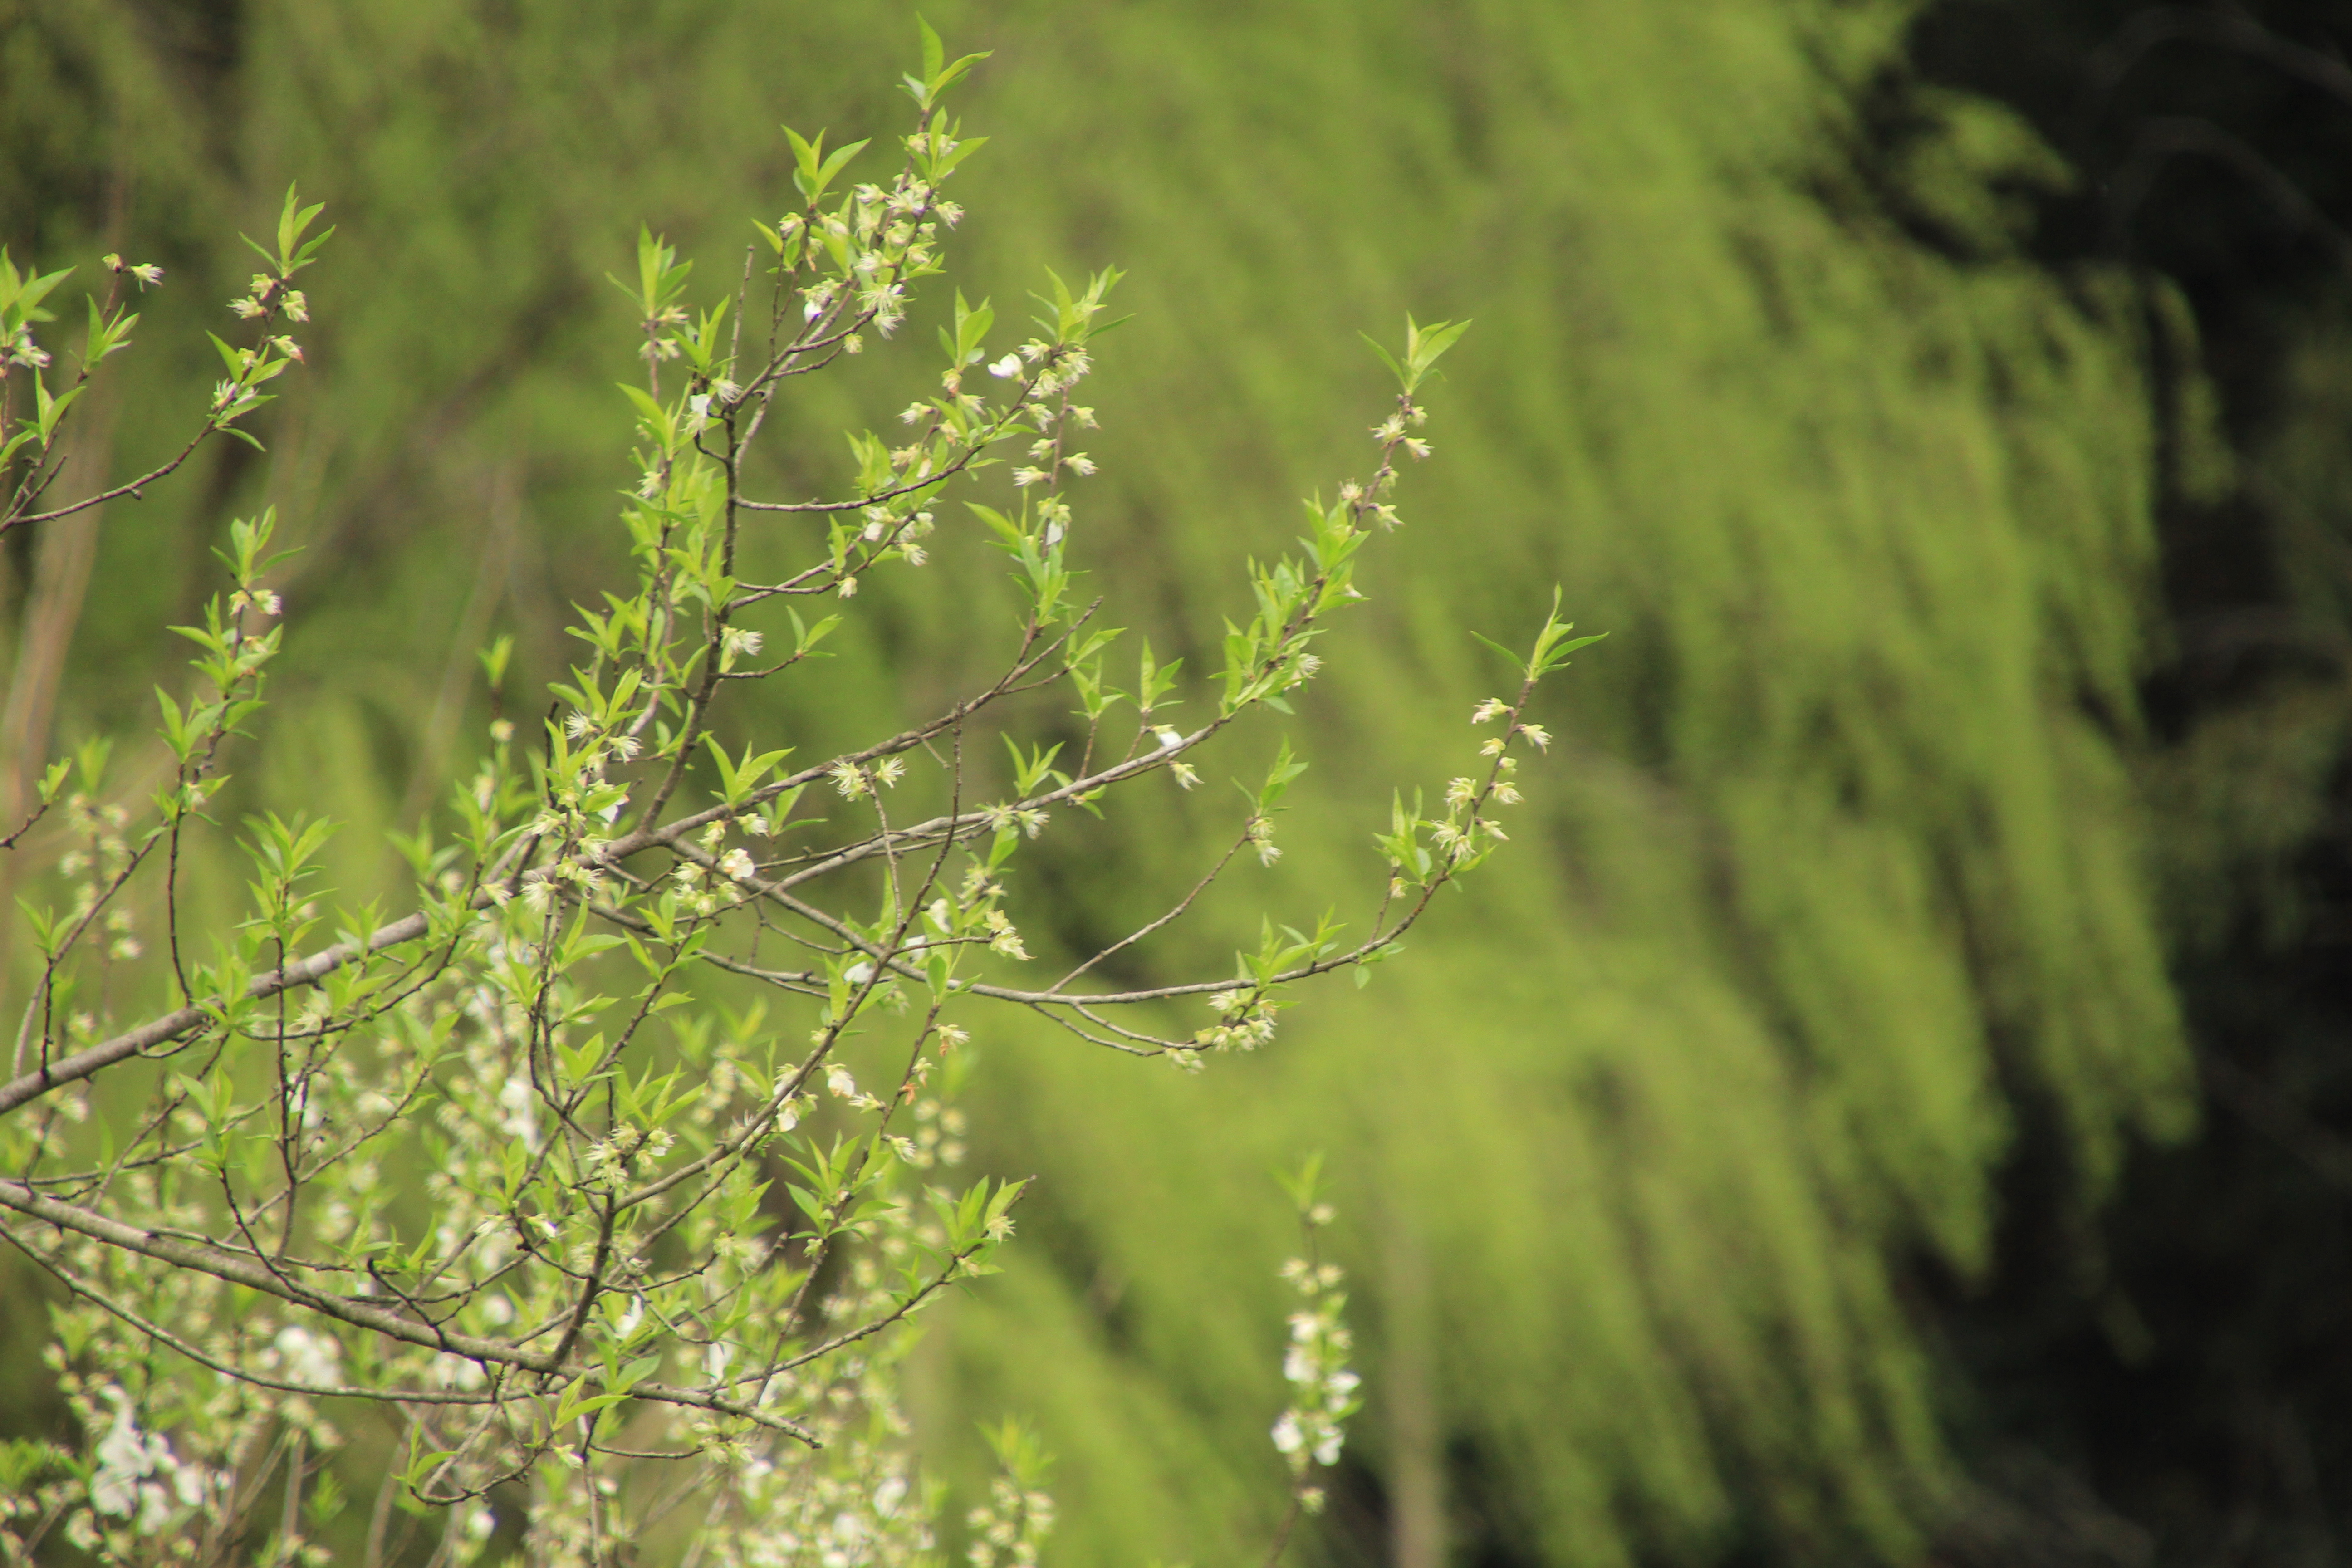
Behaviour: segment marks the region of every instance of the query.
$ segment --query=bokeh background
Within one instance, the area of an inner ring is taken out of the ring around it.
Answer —
[[[1215,962],[1261,906],[1303,919],[1376,888],[1388,789],[1459,772],[1469,708],[1502,679],[1465,626],[1517,640],[1559,584],[1580,627],[1612,634],[1543,699],[1556,735],[1508,849],[1368,989],[1319,994],[1270,1050],[1192,1079],[999,1029],[971,1092],[982,1164],[1044,1177],[1013,1267],[941,1320],[919,1364],[922,1438],[945,1475],[969,1474],[973,1421],[1024,1411],[1059,1454],[1060,1563],[1233,1563],[1262,1550],[1282,1489],[1273,1449],[1287,1216],[1267,1166],[1327,1150],[1371,1396],[1308,1558],[1342,1564],[2321,1564],[2352,1561],[2352,1042],[2347,1039],[2352,734],[2352,91],[2346,6],[2267,0],[2229,12],[2092,0],[940,1],[927,11],[955,47],[994,50],[961,108],[991,145],[966,167],[956,279],[1005,309],[1052,268],[1129,269],[1092,395],[1105,424],[1079,521],[1115,620],[1203,663],[1250,553],[1281,547],[1298,496],[1363,468],[1382,374],[1356,336],[1418,316],[1475,318],[1433,400],[1436,446],[1293,733],[1309,758],[1277,869],[1243,877],[1171,959]],[[267,457],[228,443],[150,499],[10,541],[0,575],[0,795],[86,737],[138,735],[228,519],[274,502],[293,536],[287,657],[237,803],[328,811],[347,890],[390,884],[384,834],[425,814],[488,715],[470,650],[511,630],[520,693],[562,669],[563,614],[616,564],[631,328],[615,289],[642,221],[699,258],[698,297],[715,296],[789,188],[779,126],[888,136],[913,18],[898,5],[770,0],[0,0],[0,241],[51,267],[115,250],[167,266],[133,356],[96,393],[75,461],[83,476],[130,472],[170,446],[213,376],[205,342],[289,180],[341,226],[314,284],[310,372],[262,420]],[[818,743],[948,690],[971,659],[971,554],[889,588],[837,662],[756,716]],[[1049,836],[1025,874],[1026,929],[1072,949],[1131,924],[1223,826],[1196,801]],[[841,426],[887,419],[928,362],[920,352],[803,395],[779,476],[804,489],[842,471]],[[55,1420],[34,1356],[43,1309],[23,1271],[0,1275],[0,1429]]]

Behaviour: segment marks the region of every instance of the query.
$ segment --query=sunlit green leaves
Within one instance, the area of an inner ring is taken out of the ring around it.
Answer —
[[[942,93],[975,65],[990,57],[986,52],[967,55],[949,63],[940,37],[928,22],[917,17],[921,42],[921,74],[903,77],[905,89],[927,116],[933,109]]]
[[[243,240],[272,268],[280,282],[290,279],[296,273],[312,264],[335,229],[331,226],[306,239],[307,232],[325,207],[323,203],[303,207],[299,203],[299,187],[289,184],[274,237],[275,251],[246,236]]]
[[[1408,315],[1404,354],[1402,362],[1379,342],[1365,334],[1360,334],[1398,379],[1402,395],[1411,398],[1439,360],[1466,331],[1471,322],[1439,322],[1424,327],[1418,324]]]

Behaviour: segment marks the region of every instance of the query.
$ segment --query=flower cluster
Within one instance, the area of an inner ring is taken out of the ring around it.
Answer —
[[[1346,1420],[1360,1407],[1360,1378],[1347,1364],[1353,1339],[1341,1316],[1348,1298],[1339,1288],[1343,1277],[1337,1266],[1288,1259],[1282,1274],[1307,1300],[1307,1306],[1290,1316],[1291,1343],[1284,1363],[1284,1377],[1295,1386],[1293,1403],[1276,1422],[1271,1435],[1276,1449],[1286,1456],[1295,1474],[1304,1474],[1309,1463],[1326,1468],[1337,1463],[1344,1440]]]
[[[1249,1052],[1271,1042],[1276,1036],[1278,1004],[1261,990],[1239,988],[1211,994],[1206,1004],[1219,1016],[1217,1025],[1196,1032],[1192,1042],[1202,1049],[1217,1051],[1240,1050]]]
[[[1020,1422],[1009,1418],[986,1434],[1000,1463],[1000,1472],[992,1481],[988,1501],[969,1510],[965,1519],[969,1541],[965,1556],[971,1568],[1036,1568],[1042,1546],[1055,1523],[1055,1503],[1043,1485],[1051,1460],[1034,1436]]]
[[[1051,1531],[1055,1519],[1054,1500],[1043,1490],[1020,1489],[1012,1479],[1001,1475],[992,1481],[989,1503],[971,1509],[965,1521],[972,1537],[965,1556],[973,1568],[1036,1568],[1042,1545]]]
[[[1272,1426],[1271,1439],[1291,1471],[1296,1509],[1310,1513],[1321,1510],[1325,1493],[1311,1480],[1314,1468],[1335,1466],[1344,1445],[1346,1422],[1361,1407],[1360,1379],[1349,1363],[1353,1340],[1343,1317],[1346,1301],[1340,1268],[1319,1259],[1318,1234],[1334,1220],[1334,1210],[1318,1195],[1321,1160],[1318,1155],[1295,1177],[1284,1177],[1296,1201],[1307,1245],[1304,1254],[1286,1261],[1279,1275],[1304,1300],[1289,1318],[1289,1338],[1282,1370],[1292,1389],[1290,1403]]]

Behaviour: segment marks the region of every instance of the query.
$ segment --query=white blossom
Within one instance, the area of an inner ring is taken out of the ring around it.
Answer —
[[[289,1380],[314,1385],[331,1385],[340,1382],[340,1345],[331,1337],[315,1333],[300,1324],[290,1324],[280,1330],[273,1342],[281,1367]]]

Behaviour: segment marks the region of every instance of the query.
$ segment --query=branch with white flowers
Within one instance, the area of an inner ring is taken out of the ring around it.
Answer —
[[[639,322],[625,579],[571,626],[578,648],[536,728],[502,716],[509,639],[484,652],[493,712],[481,749],[438,816],[404,838],[411,913],[335,908],[323,874],[330,826],[300,813],[213,823],[230,768],[267,755],[265,679],[282,645],[269,512],[233,525],[184,694],[158,693],[168,783],[135,805],[96,744],[50,768],[12,854],[58,808],[71,843],[28,918],[39,961],[0,1099],[0,1234],[60,1282],[58,1387],[96,1447],[30,1473],[46,1522],[109,1563],[162,1563],[175,1531],[233,1543],[277,1498],[275,1563],[319,1560],[302,1521],[334,1503],[341,1420],[380,1422],[396,1458],[368,1528],[368,1568],[401,1555],[393,1498],[443,1521],[436,1568],[466,1568],[513,1488],[530,1496],[529,1553],[601,1565],[690,1496],[709,1500],[697,1549],[720,1568],[785,1535],[846,1561],[911,1562],[935,1551],[940,1506],[902,1443],[896,1369],[916,1317],[993,1266],[1028,1183],[953,1174],[970,1153],[960,1091],[976,1008],[1013,1009],[1099,1046],[1199,1070],[1217,1052],[1264,1048],[1302,983],[1388,961],[1436,898],[1504,843],[1536,687],[1579,645],[1554,612],[1523,657],[1517,695],[1479,704],[1485,763],[1373,836],[1385,877],[1360,934],[1265,922],[1233,974],[1113,986],[1103,965],[1140,962],[1245,856],[1273,867],[1281,803],[1306,766],[1283,742],[1225,845],[1155,913],[1028,986],[1022,858],[1066,810],[1106,811],[1163,775],[1182,790],[1244,715],[1288,708],[1318,674],[1330,617],[1354,602],[1361,547],[1397,524],[1399,466],[1431,455],[1421,387],[1464,327],[1410,321],[1370,476],[1309,505],[1297,551],[1247,567],[1247,612],[1228,622],[1221,668],[1187,673],[1142,645],[1129,686],[1110,663],[1119,637],[1074,590],[1094,410],[1079,402],[1118,272],[1049,280],[1034,331],[1007,346],[989,301],[951,300],[936,389],[905,409],[901,437],[851,434],[851,470],[790,501],[749,493],[759,442],[783,436],[782,388],[897,335],[961,213],[942,191],[972,149],[942,99],[980,57],[951,61],[926,26],[915,122],[887,178],[845,184],[862,150],[789,134],[798,202],[769,225],[731,290],[698,303],[688,262],[647,231],[624,289]],[[743,710],[747,689],[803,678],[877,572],[922,569],[950,516],[1003,554],[1018,603],[992,677],[913,727],[804,763]],[[1354,1406],[1336,1275],[1311,1249],[1328,1209],[1301,1198],[1310,1245],[1279,1445],[1293,1458],[1293,1522]],[[327,238],[290,193],[268,269],[232,308],[264,336],[231,349],[197,441],[236,426],[302,352],[278,326],[310,312],[291,280]],[[61,278],[0,267],[0,348],[37,401],[0,458],[11,526],[37,521],[70,389],[44,391],[33,324]],[[1053,1515],[1034,1438],[1011,1425],[993,1435],[1005,1475],[968,1521],[984,1563],[1030,1564]],[[1076,700],[1076,736],[1027,740],[1020,700],[1051,689]],[[188,888],[216,842],[250,863],[242,890]],[[83,375],[130,328],[110,293]],[[160,906],[163,938],[147,954],[135,911]],[[1213,1021],[1184,1029],[1167,1010],[1199,999]],[[2,1514],[0,1558],[31,1550]]]

